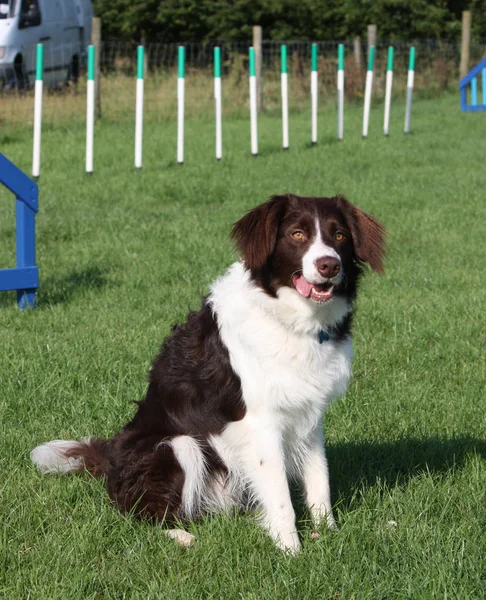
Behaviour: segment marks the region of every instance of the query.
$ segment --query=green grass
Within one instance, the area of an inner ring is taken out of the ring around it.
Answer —
[[[133,170],[133,122],[99,123],[96,129],[94,176],[84,175],[84,128],[78,125],[45,129],[43,134],[37,248],[41,279],[37,310],[20,313],[13,293],[0,294],[0,598],[15,599],[209,598],[214,599],[451,599],[486,597],[486,492],[485,346],[484,305],[486,150],[483,115],[460,113],[456,97],[414,104],[413,135],[402,135],[404,104],[392,106],[392,136],[382,137],[382,108],[373,109],[369,139],[360,139],[361,108],[346,109],[344,143],[335,142],[335,106],[321,107],[319,146],[309,148],[310,114],[291,114],[291,151],[282,153],[279,113],[259,118],[261,157],[249,156],[249,122],[243,118],[224,122],[224,160],[214,162],[213,125],[210,119],[186,122],[186,164],[175,165],[175,123],[145,126],[143,171]],[[385,223],[390,235],[385,277],[368,276],[362,287],[355,324],[354,378],[346,396],[331,406],[324,423],[339,532],[311,540],[309,523],[302,517],[303,552],[293,559],[279,552],[249,517],[215,517],[191,526],[199,542],[187,552],[178,548],[155,528],[122,515],[110,506],[102,482],[86,475],[43,479],[29,462],[29,452],[40,441],[115,433],[134,412],[132,401],[144,395],[147,368],[172,323],[183,320],[189,307],[197,307],[210,282],[235,258],[227,235],[234,220],[272,194],[288,191],[306,195],[333,195],[340,192]],[[0,267],[14,266],[14,201],[0,189]],[[5,130],[0,144],[5,155],[30,173],[32,144],[29,131]]]

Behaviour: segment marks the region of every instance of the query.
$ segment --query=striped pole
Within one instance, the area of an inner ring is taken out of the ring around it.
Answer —
[[[137,71],[136,94],[136,106],[135,129],[135,158],[134,162],[137,169],[142,168],[142,147],[143,125],[143,113],[144,91],[144,47],[140,44],[137,49]]]
[[[281,45],[281,86],[282,108],[282,137],[283,149],[286,150],[289,148],[289,135],[288,112],[288,84],[287,61],[287,49],[286,45]]]
[[[394,48],[390,46],[388,49],[388,57],[386,77],[385,105],[384,120],[384,135],[387,136],[389,135],[389,122],[390,118],[391,98],[393,79],[393,68]]]
[[[214,87],[215,107],[216,129],[216,159],[219,161],[222,157],[222,97],[221,74],[221,52],[219,47],[214,47]]]
[[[179,46],[178,51],[178,85],[177,89],[178,107],[178,122],[177,145],[177,162],[182,165],[184,161],[184,103],[185,85],[184,74],[185,64],[184,66],[185,58],[185,50],[183,46]]]
[[[87,92],[86,134],[86,174],[93,174],[93,157],[94,135],[94,120],[95,98],[95,82],[94,77],[95,67],[95,46],[91,44],[88,48],[88,69]]]
[[[374,46],[371,46],[369,52],[368,68],[367,72],[365,90],[364,108],[362,137],[366,138],[368,134],[369,118],[371,99],[373,80],[373,68],[375,48]]]
[[[337,140],[343,140],[344,128],[344,45],[339,43],[338,50],[338,66],[337,81],[338,103],[338,115]]]
[[[317,64],[318,48],[316,43],[312,43],[311,64],[311,142],[314,146],[317,142],[317,118],[318,96],[318,77]]]
[[[249,77],[250,99],[251,136],[251,152],[253,156],[258,156],[257,123],[257,98],[256,79],[255,56],[255,51],[253,47],[250,47],[249,52],[249,59],[250,73]]]
[[[414,78],[415,52],[415,48],[411,46],[410,50],[409,61],[409,66],[407,82],[407,90],[406,109],[405,120],[404,133],[410,133],[411,116],[412,96],[413,92]]]
[[[32,174],[35,179],[40,176],[40,159],[41,137],[42,109],[43,81],[43,44],[37,44],[36,53],[36,72],[35,89],[34,112],[33,152]]]

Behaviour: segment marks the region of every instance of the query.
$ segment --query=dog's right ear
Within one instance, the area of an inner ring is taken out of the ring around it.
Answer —
[[[286,194],[281,196],[273,196],[265,203],[249,211],[244,217],[234,224],[231,235],[242,257],[246,267],[251,270],[262,268],[275,249],[279,226],[287,207],[289,198]]]

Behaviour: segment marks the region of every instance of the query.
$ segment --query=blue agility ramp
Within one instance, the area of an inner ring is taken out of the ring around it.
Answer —
[[[36,290],[39,286],[39,280],[38,269],[35,263],[36,259],[35,252],[35,215],[38,211],[38,186],[16,166],[0,153],[0,182],[16,196],[16,268],[0,269],[0,291],[16,290],[19,308],[24,309],[35,305]]]
[[[461,111],[486,111],[486,57],[468,73],[459,83],[461,107]],[[481,73],[482,102],[478,102],[478,77]],[[468,103],[468,89],[470,86],[470,103]]]

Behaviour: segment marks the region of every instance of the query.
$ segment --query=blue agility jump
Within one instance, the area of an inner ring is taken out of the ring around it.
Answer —
[[[16,290],[19,308],[24,309],[35,305],[36,290],[39,286],[38,268],[35,264],[35,215],[38,211],[38,186],[16,166],[0,153],[0,182],[16,196],[16,268],[0,269],[0,291]]]
[[[468,73],[459,83],[461,106],[461,111],[486,111],[486,57]],[[478,103],[478,77],[481,73],[482,93],[482,103]],[[467,102],[467,95],[468,86],[470,86],[470,103]]]

